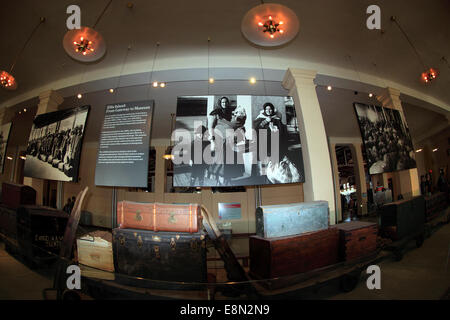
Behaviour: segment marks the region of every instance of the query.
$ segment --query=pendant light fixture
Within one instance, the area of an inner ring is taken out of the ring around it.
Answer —
[[[421,57],[410,39],[404,30],[400,25],[396,17],[395,16],[391,16],[391,21],[393,21],[397,26],[413,49],[419,61],[423,67],[423,72],[421,73],[420,80],[425,83],[428,83],[436,79],[439,73],[437,69],[435,68],[430,67],[426,67]]]
[[[157,42],[156,44],[156,48],[153,61],[152,67],[150,75],[150,82],[149,80],[150,85],[154,88],[158,88],[158,86],[162,88],[164,88],[166,87],[166,83],[164,82],[153,81],[153,75],[155,64],[159,50],[160,42]]]
[[[294,39],[299,30],[299,21],[295,13],[287,7],[279,4],[271,3],[265,3],[261,0],[261,4],[248,11],[244,17],[241,24],[241,30],[246,39],[257,45],[270,47],[279,46],[287,43]]]
[[[85,62],[91,62],[96,61],[103,57],[106,51],[106,44],[102,36],[95,28],[106,11],[112,2],[112,0],[109,1],[96,21],[92,28],[84,26],[79,29],[68,30],[63,39],[63,46],[67,54],[72,58],[78,61]]]
[[[16,80],[12,74],[12,72],[18,60],[18,59],[23,52],[33,36],[41,24],[45,22],[45,18],[41,17],[39,22],[35,28],[33,30],[23,46],[14,59],[14,61],[11,66],[10,70],[8,72],[4,70],[0,70],[0,86],[7,90],[16,90],[18,86],[18,84]]]

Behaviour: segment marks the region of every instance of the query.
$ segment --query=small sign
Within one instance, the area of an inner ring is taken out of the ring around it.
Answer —
[[[220,203],[218,204],[219,212],[219,219],[222,220],[242,219],[241,210],[241,204],[239,203]]]

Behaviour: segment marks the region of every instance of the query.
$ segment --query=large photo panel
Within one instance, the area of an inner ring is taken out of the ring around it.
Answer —
[[[357,117],[361,132],[362,139],[366,150],[369,174],[377,174],[385,172],[391,172],[415,168],[417,167],[414,155],[414,150],[409,129],[403,116],[398,110],[359,103],[354,103],[354,107]]]
[[[178,98],[177,105],[176,129],[172,137],[174,141],[174,187],[211,187],[257,185],[295,183],[304,182],[304,171],[299,129],[292,97],[280,96],[221,95],[207,96],[183,96]]]
[[[85,128],[90,106],[81,107],[53,112],[36,116],[34,120],[27,147],[27,154],[24,169],[24,176],[52,180],[77,182],[81,151]]]

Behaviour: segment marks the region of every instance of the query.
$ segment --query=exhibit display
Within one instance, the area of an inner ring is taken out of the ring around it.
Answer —
[[[6,151],[8,143],[9,136],[11,127],[11,123],[8,123],[1,126],[0,127],[0,173],[3,173],[5,160],[7,155],[6,156]]]
[[[117,186],[138,187],[147,188],[148,182],[149,145],[153,108],[153,100],[140,101],[117,103],[106,105],[98,152],[95,174],[95,184],[99,186]]]
[[[182,187],[205,186],[235,186],[295,183],[304,182],[304,172],[301,143],[293,99],[285,96],[215,95],[217,96],[184,96],[177,99],[176,129],[172,136],[175,143],[172,153],[174,157],[174,186]]]
[[[357,221],[353,221],[345,223],[337,224],[336,227],[339,231],[339,259],[342,261],[349,261],[363,257],[374,253],[377,249],[377,242],[378,226],[376,223]]]
[[[78,182],[78,171],[85,128],[90,106],[83,106],[77,108],[67,109],[39,115],[34,120],[30,135],[26,152],[27,156],[25,161],[24,172],[24,176],[43,179]]]
[[[354,103],[354,107],[357,117],[361,132],[362,139],[366,150],[368,165],[370,174],[377,174],[385,172],[390,172],[416,168],[416,164],[411,136],[407,125],[399,111],[394,109],[359,103]]]

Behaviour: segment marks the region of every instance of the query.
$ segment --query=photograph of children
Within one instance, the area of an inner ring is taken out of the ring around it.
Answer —
[[[366,150],[368,165],[370,174],[377,174],[385,172],[391,172],[415,168],[417,167],[414,155],[414,150],[409,129],[403,116],[398,110],[359,103],[354,103],[354,106],[361,132],[362,139]]]
[[[1,171],[0,173],[3,173],[5,160],[6,156],[6,150],[10,132],[11,127],[11,123],[8,123],[1,126],[0,127],[0,167]]]
[[[27,148],[27,152],[24,169],[24,175],[28,177],[62,181],[71,181],[76,182],[78,179],[78,172],[82,143],[87,118],[89,110],[89,106],[59,111],[36,116],[30,135]]]
[[[180,161],[174,161],[174,186],[185,187],[194,187],[208,186],[215,187],[274,184],[304,182],[304,177],[299,130],[295,114],[295,110],[292,98],[288,97],[237,95],[218,95],[216,96],[191,96],[179,97],[177,104],[176,132],[182,134],[186,139],[175,138],[174,155]]]

